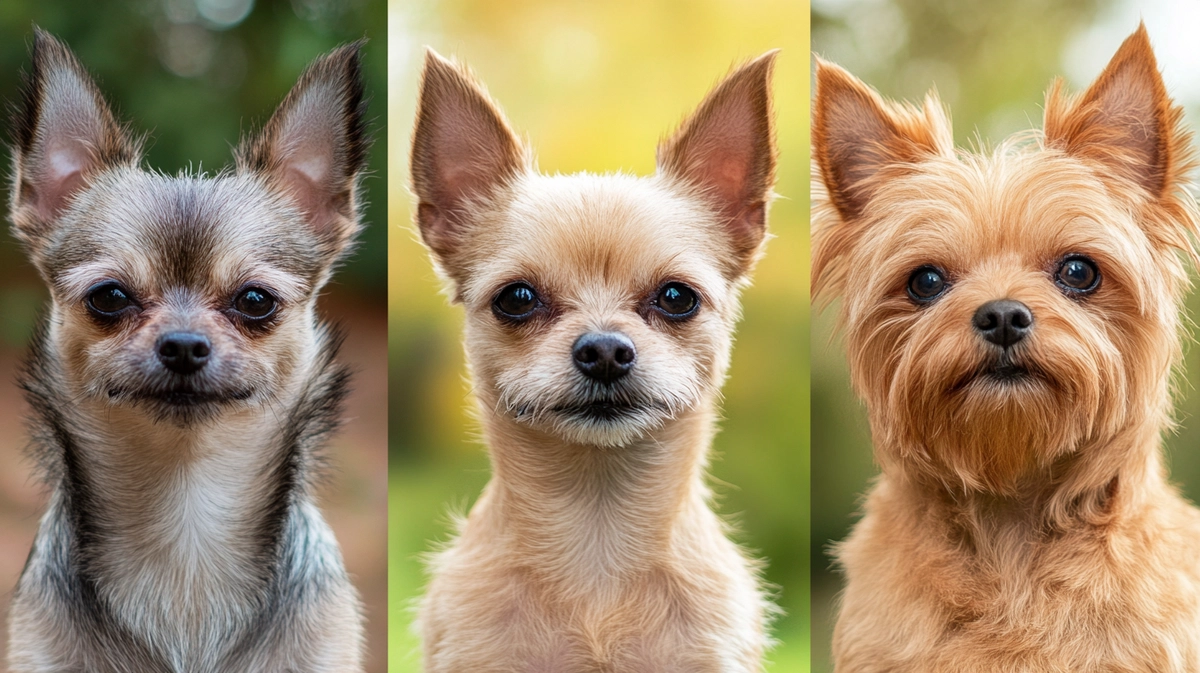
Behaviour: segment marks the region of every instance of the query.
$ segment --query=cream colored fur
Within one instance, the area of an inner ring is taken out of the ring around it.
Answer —
[[[542,176],[531,169],[528,155],[481,89],[461,69],[431,53],[427,61],[414,148],[414,179],[422,235],[467,317],[465,344],[480,419],[492,464],[492,479],[451,543],[431,560],[432,581],[419,607],[426,673],[507,672],[746,673],[760,670],[771,609],[759,585],[756,563],[726,537],[727,528],[712,511],[704,474],[738,309],[738,294],[765,235],[765,209],[773,174],[768,83],[772,55],[739,69],[714,91],[680,133],[660,150],[660,173],[650,178],[615,175]],[[572,345],[580,335],[600,330],[621,332],[637,346],[637,363],[616,394],[647,401],[638,412],[613,421],[581,420],[558,409],[595,392],[572,365]],[[545,311],[517,326],[498,319],[492,307],[499,291],[518,279],[538,289]],[[702,305],[690,319],[672,322],[654,309],[654,294],[667,281],[681,281],[697,291]],[[718,167],[723,157],[738,183],[726,182]]]

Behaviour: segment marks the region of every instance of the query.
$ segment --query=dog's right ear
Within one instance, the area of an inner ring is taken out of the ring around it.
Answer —
[[[950,153],[952,145],[949,122],[935,97],[928,96],[923,109],[887,103],[871,88],[838,66],[816,57],[817,67],[812,129],[814,214],[830,209],[827,218],[814,216],[811,277],[813,296],[837,290],[842,272],[838,262],[853,248],[864,233],[864,214],[877,189],[891,176],[910,170],[914,164],[937,155]]]
[[[419,200],[417,222],[422,239],[435,255],[446,272],[455,276],[455,254],[464,241],[474,205],[485,201],[528,167],[525,150],[498,109],[485,92],[463,69],[429,49],[426,54],[421,83],[411,159],[413,188]]]
[[[925,114],[887,104],[876,92],[841,67],[817,58],[816,95],[814,104],[812,132],[813,156],[831,200],[844,221],[852,221],[860,217],[888,167],[914,163],[938,152],[937,123],[932,117],[934,105],[927,104]]]
[[[140,151],[139,146],[117,122],[112,112],[87,72],[68,48],[46,32],[36,28],[31,50],[32,70],[25,79],[21,101],[14,109],[11,125],[13,148],[13,175],[11,211],[15,234],[31,248],[36,263],[40,246],[57,218],[91,176],[103,170],[120,166],[136,166]]]

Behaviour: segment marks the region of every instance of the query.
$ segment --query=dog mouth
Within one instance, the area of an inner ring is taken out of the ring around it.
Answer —
[[[119,388],[109,388],[108,393],[109,399],[123,399],[160,404],[175,408],[185,408],[226,404],[245,400],[253,396],[253,390],[247,388],[222,391],[205,390],[188,387],[172,387],[174,388],[131,391]]]
[[[1052,380],[1038,367],[1030,363],[1018,361],[1009,354],[1005,353],[998,357],[970,371],[958,380],[951,388],[950,392],[958,392],[977,382],[987,383],[1004,387],[1012,387],[1035,382],[1048,382]]]
[[[552,412],[581,420],[605,422],[616,422],[635,418],[654,408],[654,404],[609,400],[599,400],[582,403],[556,406],[551,408]]]
[[[522,403],[509,406],[509,412],[516,422],[537,423],[555,417],[573,424],[600,425],[615,425],[644,422],[653,417],[658,418],[671,415],[673,411],[672,406],[664,401],[638,398],[624,399],[617,397],[600,397],[591,399],[562,401],[556,404],[539,404],[535,402]]]

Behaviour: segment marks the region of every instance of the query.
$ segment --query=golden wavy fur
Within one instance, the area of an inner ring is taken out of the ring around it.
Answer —
[[[1200,671],[1200,514],[1167,482],[1161,456],[1161,434],[1171,426],[1170,372],[1181,360],[1181,302],[1187,287],[1186,258],[1196,259],[1197,208],[1185,189],[1193,158],[1181,111],[1167,96],[1144,27],[1138,28],[1084,94],[1068,98],[1056,82],[1047,95],[1044,130],[1017,135],[987,154],[965,153],[953,148],[949,119],[933,94],[919,107],[890,103],[838,66],[819,61],[813,125],[813,288],[818,299],[839,297],[854,388],[868,407],[880,476],[866,500],[863,519],[836,551],[847,581],[833,643],[839,673],[918,671],[922,673],[1090,671]],[[983,337],[974,315],[996,299],[1021,303],[1031,317],[1026,336],[1012,344],[996,344]],[[1061,271],[1070,259],[1086,259],[1100,275],[1085,293],[1063,285]],[[928,267],[943,275],[945,288],[933,299],[920,298],[908,289],[915,272]]]

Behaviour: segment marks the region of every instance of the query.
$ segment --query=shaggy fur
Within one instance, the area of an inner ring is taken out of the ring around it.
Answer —
[[[239,149],[237,170],[212,177],[153,173],[139,169],[140,146],[117,121],[81,65],[64,45],[38,30],[24,100],[14,115],[12,226],[51,291],[51,303],[21,378],[32,409],[33,453],[52,495],[15,594],[9,621],[9,667],[15,673],[82,671],[93,673],[191,673],[361,670],[361,619],[356,592],[346,576],[335,539],[316,507],[313,494],[321,445],[338,423],[349,376],[334,360],[340,339],[315,319],[316,296],[359,229],[355,185],[364,160],[358,45],[343,47],[315,62],[261,133]],[[209,345],[204,366],[193,372],[172,371],[163,358],[164,334],[203,335]],[[239,299],[249,290],[272,297],[273,309],[266,316],[248,315]],[[103,292],[117,286],[130,302],[120,310],[104,312]]]
[[[775,161],[769,86],[773,52],[731,73],[658,151],[659,172],[652,177],[540,174],[497,108],[466,71],[429,51],[426,60],[412,153],[413,187],[419,199],[417,225],[454,297],[467,311],[465,346],[494,476],[453,542],[431,561],[432,581],[419,608],[426,672],[747,672],[760,670],[770,608],[759,586],[755,563],[726,538],[726,527],[710,509],[704,471],[738,311],[737,296],[764,241]],[[610,383],[590,381],[573,364],[573,345],[582,334],[619,332],[636,345],[636,362],[627,376]],[[518,322],[502,315],[498,298],[516,281],[537,292],[536,308]],[[699,307],[686,318],[672,318],[663,311],[662,289],[674,281],[696,291]]]
[[[881,475],[866,498],[864,517],[836,551],[847,580],[833,642],[838,673],[916,673],[1105,671],[1179,673],[1200,670],[1200,514],[1167,482],[1159,445],[1171,414],[1170,375],[1181,359],[1181,302],[1188,285],[1184,257],[1195,257],[1196,209],[1183,181],[1193,162],[1181,111],[1166,95],[1144,26],[1127,39],[1098,80],[1079,97],[1066,97],[1058,83],[1048,93],[1043,130],[1011,139],[986,155],[955,151],[947,116],[932,94],[921,108],[889,103],[842,69],[820,61],[814,107],[814,289],[820,297],[839,297],[853,384],[867,406]],[[983,303],[1002,299],[1019,300],[1033,316],[1026,338],[1005,347],[985,340],[972,318]],[[1060,283],[1063,260],[1082,255],[1100,272],[1096,289],[1079,293]],[[906,289],[915,270],[931,266],[944,272],[948,288],[930,302],[916,301]]]

